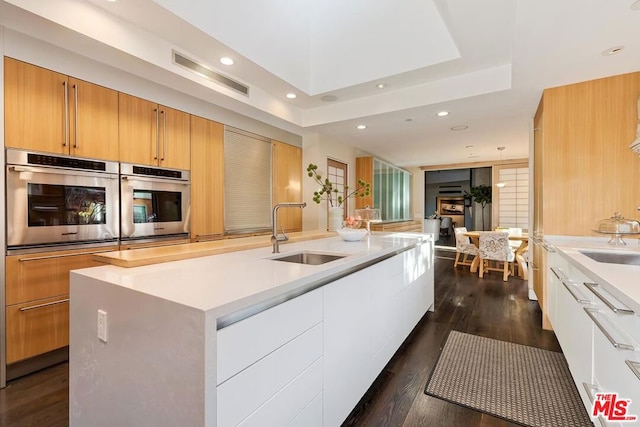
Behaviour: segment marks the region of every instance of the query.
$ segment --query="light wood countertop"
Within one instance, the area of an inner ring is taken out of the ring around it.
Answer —
[[[257,236],[202,242],[136,249],[95,254],[92,258],[96,261],[127,268],[213,255],[271,246],[270,236]],[[336,233],[319,230],[295,232],[288,234],[289,242],[296,242],[336,236]],[[281,242],[285,246],[288,242]]]

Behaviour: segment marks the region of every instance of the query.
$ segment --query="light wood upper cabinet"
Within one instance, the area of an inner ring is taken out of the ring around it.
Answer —
[[[119,157],[118,142],[118,92],[113,90],[73,78],[69,78],[70,95],[69,99],[70,111],[70,127],[69,138],[70,154],[75,156],[117,161]]]
[[[273,140],[272,145],[273,170],[272,175],[273,201],[273,205],[285,202],[302,202],[302,149],[298,147]],[[278,213],[278,218],[277,231],[283,228],[287,232],[302,231],[302,209],[280,209]]]
[[[122,162],[179,169],[190,169],[190,118],[189,114],[154,103],[128,94],[119,93],[119,136],[120,158]]]
[[[5,146],[10,147],[59,154],[108,160],[118,160],[117,132],[118,128],[118,99],[116,91],[69,77],[43,68],[5,57]]]
[[[159,106],[160,110],[160,117],[162,121],[160,128],[165,133],[160,136],[160,159],[159,166],[163,167],[189,170],[191,163],[190,149],[191,139],[191,133],[190,114],[167,107]]]
[[[191,231],[192,241],[202,241],[221,237],[224,233],[224,126],[216,122],[191,115]]]
[[[363,197],[355,197],[356,209],[363,209],[368,206],[373,208],[374,204],[373,196],[374,194],[374,188],[373,157],[369,156],[365,157],[360,157],[356,158],[356,180],[362,180],[371,184],[371,191],[369,196]]]

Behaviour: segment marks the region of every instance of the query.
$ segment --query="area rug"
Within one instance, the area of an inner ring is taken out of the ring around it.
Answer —
[[[459,332],[451,330],[425,389],[426,394],[499,417],[522,425],[534,427],[591,426],[591,422],[576,388],[563,355],[559,353]]]

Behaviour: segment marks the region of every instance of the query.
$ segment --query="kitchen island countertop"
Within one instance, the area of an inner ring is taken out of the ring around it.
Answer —
[[[75,275],[81,275],[205,311],[213,310],[212,314],[218,318],[261,303],[293,294],[303,293],[306,287],[330,277],[384,257],[432,240],[431,235],[408,233],[375,233],[358,242],[345,242],[339,236],[281,244],[279,254],[273,254],[271,246],[225,253],[131,268],[124,268],[114,265],[106,265],[72,272],[72,282]],[[301,251],[309,251],[345,255],[345,257],[322,265],[307,265],[273,260],[273,258]]]

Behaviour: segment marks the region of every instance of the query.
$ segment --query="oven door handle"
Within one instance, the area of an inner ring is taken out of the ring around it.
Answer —
[[[88,177],[94,177],[108,179],[112,180],[117,178],[117,174],[105,173],[99,173],[71,170],[67,169],[47,168],[41,168],[22,166],[15,166],[13,165],[8,167],[9,171],[18,173],[23,172],[28,172],[42,174],[65,175],[71,176]]]
[[[123,175],[121,178],[122,180],[127,182],[134,183],[138,181],[145,182],[165,183],[172,184],[181,184],[186,186],[190,184],[190,182],[186,180],[171,179],[161,178],[147,177],[143,177],[135,176],[135,177]]]

